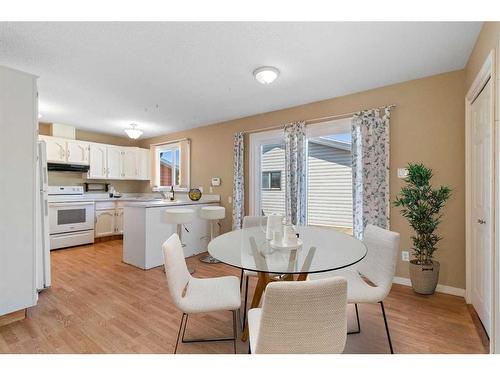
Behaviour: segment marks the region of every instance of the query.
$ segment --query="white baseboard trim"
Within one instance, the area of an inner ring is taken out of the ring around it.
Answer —
[[[436,292],[453,295],[455,296],[464,297],[465,295],[465,289],[458,288],[450,286],[438,284],[436,288]],[[393,283],[401,285],[410,286],[411,286],[411,282],[409,278],[395,277],[393,279]]]

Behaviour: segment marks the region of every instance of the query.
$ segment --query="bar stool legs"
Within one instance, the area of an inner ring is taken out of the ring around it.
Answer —
[[[204,263],[213,264],[220,263],[220,261],[210,255],[207,255],[207,256],[200,258],[200,261]],[[214,221],[216,220],[210,220],[210,241],[212,241],[214,237]]]

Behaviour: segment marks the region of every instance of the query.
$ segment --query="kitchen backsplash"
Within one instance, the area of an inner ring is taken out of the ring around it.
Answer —
[[[49,185],[83,185],[84,182],[105,182],[109,183],[115,187],[115,190],[124,193],[137,193],[150,192],[151,190],[149,185],[149,181],[141,181],[103,180],[87,180],[84,173],[69,172],[49,171],[48,178]]]

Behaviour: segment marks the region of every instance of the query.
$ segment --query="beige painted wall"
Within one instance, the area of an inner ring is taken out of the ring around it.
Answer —
[[[223,224],[223,231],[231,230],[231,207],[227,199],[232,193],[232,140],[234,132],[255,129],[282,124],[287,122],[345,113],[390,104],[396,104],[391,121],[391,169],[390,184],[392,201],[403,183],[397,177],[397,168],[405,166],[409,161],[421,161],[435,170],[434,184],[449,184],[453,190],[453,196],[445,210],[445,216],[439,232],[444,238],[440,244],[437,257],[442,263],[440,283],[460,288],[465,287],[464,206],[464,88],[465,72],[461,70],[345,96],[286,109],[152,138],[140,141],[142,148],[154,143],[186,137],[191,138],[191,186],[202,185],[207,192],[211,177],[222,177],[222,186],[213,189],[215,193],[220,194],[228,215]],[[402,235],[401,249],[407,249],[411,246],[409,225],[396,208],[391,208],[391,228]],[[408,277],[408,263],[398,261],[397,276]],[[246,206],[248,208],[248,179],[245,184],[247,193]]]
[[[75,138],[78,140],[124,146],[138,146],[138,142],[125,137],[120,137],[112,135],[76,129]],[[49,185],[81,185],[87,181],[84,174],[73,172],[63,172],[49,171]],[[117,191],[125,193],[133,193],[146,191],[149,185],[149,181],[140,181],[100,180],[90,180],[94,182],[108,182],[114,186]],[[44,135],[51,135],[50,130],[50,123],[39,123],[39,134]]]
[[[465,88],[468,90],[482,66],[487,57],[492,49],[498,49],[498,43],[500,36],[500,22],[485,22],[482,28],[467,64],[465,70]],[[500,57],[499,51],[497,51],[497,58]]]

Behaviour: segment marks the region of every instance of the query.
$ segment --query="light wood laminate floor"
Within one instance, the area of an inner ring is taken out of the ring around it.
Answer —
[[[167,289],[165,276],[161,268],[145,271],[121,263],[122,245],[121,239],[52,252],[53,287],[41,293],[38,306],[29,309],[27,319],[0,328],[0,353],[172,353],[181,316],[171,302]],[[462,298],[437,293],[432,296],[419,296],[408,287],[395,285],[385,303],[395,353],[487,353],[488,342],[477,320]],[[348,336],[345,353],[388,353],[388,346],[379,305],[359,305],[362,333]],[[185,338],[231,335],[231,312],[190,316]],[[187,260],[190,265],[196,268],[196,277],[208,277],[233,274],[239,276],[239,270],[221,264],[209,265],[199,262],[197,256]],[[232,342],[215,343],[179,344],[179,353],[232,353]],[[354,328],[354,309],[349,306],[349,327]],[[238,352],[247,353],[247,344],[238,340]]]

